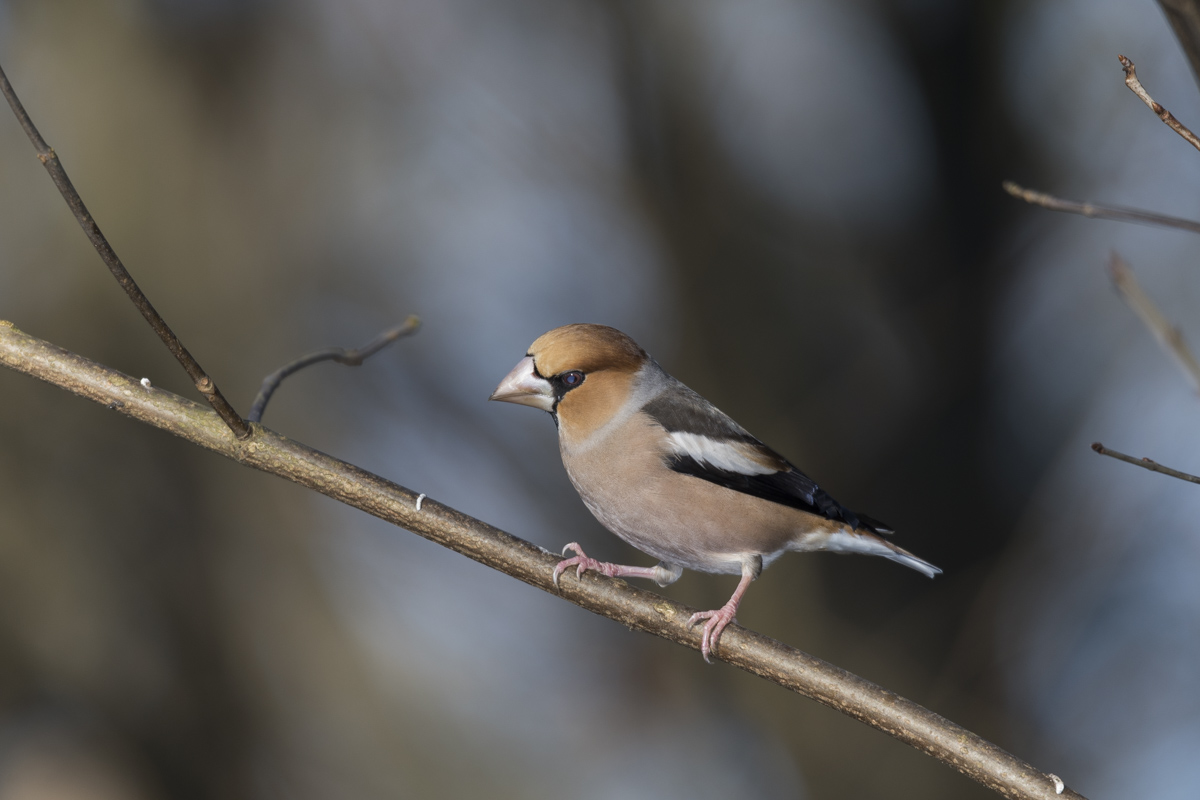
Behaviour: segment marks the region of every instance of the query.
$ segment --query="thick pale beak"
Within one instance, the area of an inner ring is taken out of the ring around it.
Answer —
[[[488,400],[509,402],[534,407],[549,412],[553,411],[554,403],[554,393],[550,383],[535,373],[533,358],[528,356],[521,360],[501,382]]]

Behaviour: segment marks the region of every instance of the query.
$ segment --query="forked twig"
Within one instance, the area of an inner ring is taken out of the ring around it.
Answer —
[[[1067,200],[1046,193],[1024,188],[1011,181],[1004,181],[1001,186],[1010,195],[1031,204],[1057,211],[1079,214],[1086,217],[1160,226],[1200,233],[1200,222],[1136,209],[1098,205],[1090,203]]]
[[[57,156],[38,131],[15,92],[2,68],[0,68],[0,90],[36,150],[38,158],[42,163],[95,249],[135,306],[186,371],[199,391],[238,438],[245,439],[251,435],[251,430],[223,396],[212,379],[208,376],[155,309],[125,267],[103,234],[68,177]]]
[[[247,417],[248,421],[252,423],[260,422],[266,406],[273,394],[285,378],[308,366],[329,359],[348,366],[359,366],[366,359],[396,340],[416,332],[421,320],[415,315],[410,315],[402,324],[382,333],[366,344],[356,349],[349,349],[334,347],[314,352],[301,357],[285,365],[265,378]]]
[[[1094,442],[1091,447],[1097,453],[1156,472],[1189,482],[1200,484],[1200,477],[1164,466],[1148,458],[1137,458],[1108,448],[1099,442]]]
[[[1136,281],[1131,269],[1115,251],[1110,259],[1110,273],[1115,285],[1130,306],[1149,329],[1162,346],[1177,363],[1196,389],[1200,391],[1200,365],[1190,350],[1179,329],[1171,324]]]
[[[1132,91],[1166,124],[1198,150],[1200,150],[1200,139],[1189,129],[1177,120],[1168,110],[1151,98],[1137,78],[1135,64],[1123,55],[1118,56],[1126,77],[1125,82],[1128,88]]]

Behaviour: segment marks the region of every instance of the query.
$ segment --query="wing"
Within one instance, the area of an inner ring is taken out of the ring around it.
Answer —
[[[689,388],[677,382],[644,407],[643,411],[656,420],[668,433],[668,466],[674,471],[702,479],[727,488],[847,524],[854,530],[861,526],[878,533],[891,533],[889,526],[871,518],[854,514],[835,500],[814,481],[752,435]]]

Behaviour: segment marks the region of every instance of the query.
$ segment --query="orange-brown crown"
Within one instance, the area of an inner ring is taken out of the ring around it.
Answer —
[[[559,327],[540,336],[529,348],[528,355],[532,356],[539,374],[547,378],[571,370],[579,370],[586,374],[606,370],[633,373],[645,363],[648,355],[630,337],[618,330],[604,325],[580,323]]]

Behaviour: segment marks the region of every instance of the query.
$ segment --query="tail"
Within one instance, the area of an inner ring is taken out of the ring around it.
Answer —
[[[918,571],[930,578],[942,573],[942,570],[907,551],[886,541],[873,533],[862,530],[854,531],[844,529],[828,534],[826,539],[817,547],[806,547],[802,549],[816,549],[842,553],[852,553],[881,556]]]
[[[878,553],[889,559],[918,571],[931,578],[943,573],[941,569],[903,549],[882,540],[880,543],[889,549],[890,552]]]

